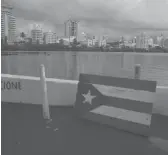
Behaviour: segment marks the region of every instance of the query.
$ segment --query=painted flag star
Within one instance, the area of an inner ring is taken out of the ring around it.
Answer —
[[[93,99],[97,96],[92,96],[91,93],[90,89],[87,94],[81,94],[84,96],[85,100],[84,99],[83,103],[88,103],[92,105],[92,99]]]

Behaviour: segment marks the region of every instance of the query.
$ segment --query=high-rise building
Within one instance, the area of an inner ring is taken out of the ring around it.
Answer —
[[[136,37],[136,48],[140,48],[140,36],[138,34]]]
[[[7,16],[8,21],[7,19],[8,23],[8,38],[7,36],[8,40],[8,43],[12,43],[15,42],[16,38],[16,20],[14,16]]]
[[[164,39],[164,37],[162,33],[161,35],[157,37],[158,45],[161,47],[163,47]]]
[[[144,33],[139,34],[141,35],[136,36],[136,48],[148,49],[148,36]]]
[[[35,24],[32,30],[31,31],[32,44],[43,44],[43,32],[41,27],[39,26],[41,25]]]
[[[165,39],[164,40],[163,47],[168,49],[168,38],[167,38]]]
[[[78,22],[74,20],[70,20],[72,19],[69,20],[64,23],[65,27],[65,35],[64,33],[65,37],[76,37],[77,40],[78,32]]]
[[[158,43],[157,36],[153,36],[152,39],[153,37],[153,44],[157,45]]]
[[[2,3],[1,10],[1,37],[3,40],[8,39],[6,40],[8,44],[13,43],[14,43],[16,39],[16,20],[14,16],[12,16],[12,7],[6,4]]]
[[[106,46],[107,43],[106,36],[101,36],[99,39],[99,47],[104,46]]]
[[[52,44],[57,43],[57,38],[56,33],[49,31],[50,32],[45,32],[44,35],[44,43],[47,44]]]
[[[136,39],[138,38],[135,37],[131,40],[133,41],[131,42],[136,44]]]

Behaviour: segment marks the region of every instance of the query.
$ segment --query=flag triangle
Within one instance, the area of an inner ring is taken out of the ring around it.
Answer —
[[[102,105],[103,105],[104,96],[95,88],[92,84],[84,83],[79,82],[78,85],[78,91],[77,91],[75,107],[77,110],[77,111],[80,115],[90,111],[91,110],[96,108]]]

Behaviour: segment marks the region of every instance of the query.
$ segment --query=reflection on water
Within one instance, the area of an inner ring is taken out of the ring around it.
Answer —
[[[19,75],[34,76],[40,76],[40,65],[43,64],[44,64],[46,71],[46,75],[47,77],[60,78],[67,78],[68,76],[67,69],[67,65],[68,65],[66,60],[65,53],[63,52],[58,52],[56,53],[54,55],[54,53],[47,55],[43,53],[39,54],[27,54],[11,55],[3,56],[1,57],[2,61],[2,73],[9,74]]]
[[[82,73],[97,74],[102,75],[113,76],[130,77],[134,77],[133,72],[135,64],[141,64],[141,78],[144,79],[157,81],[159,85],[168,85],[168,54],[152,54],[147,53],[143,54],[133,53],[110,53],[88,52],[74,52],[66,51],[68,52],[61,51],[59,52],[41,52],[40,54],[36,52],[31,53],[24,53],[20,52],[19,54],[15,55],[2,55],[1,58],[2,68],[1,66],[2,73],[18,75],[35,76],[37,77],[40,76],[40,64],[44,64],[46,71],[46,76],[51,78],[74,79],[78,79],[79,74]]]

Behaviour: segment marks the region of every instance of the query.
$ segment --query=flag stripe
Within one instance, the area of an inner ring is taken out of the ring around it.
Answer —
[[[106,96],[117,97],[117,98],[128,99],[137,101],[148,102],[147,104],[149,103],[153,103],[155,99],[155,94],[152,92],[145,91],[141,90],[137,90],[125,88],[109,86],[101,85],[97,84],[93,84],[94,87],[98,90],[99,90],[99,92]]]
[[[151,115],[149,114],[137,112],[129,110],[125,110],[125,109],[118,108],[107,106],[102,105],[102,106],[99,107],[91,111],[90,112],[106,116],[113,118],[119,119],[122,120],[129,121],[131,122],[145,125],[150,126],[151,122]]]
[[[99,114],[91,113],[88,113],[82,117],[91,121],[100,123],[101,124],[105,124],[113,127],[119,129],[129,132],[136,134],[142,135],[145,136],[149,136],[150,131],[150,127],[145,125],[139,124],[138,124],[131,122],[123,120],[117,119],[111,117],[105,116]]]
[[[136,101],[128,99],[125,99],[114,97],[102,95],[92,84],[84,83],[79,82],[78,87],[78,89],[76,97],[76,101],[78,101],[79,102],[75,105],[78,107],[78,104],[79,104],[80,109],[81,107],[82,109],[84,105],[82,104],[80,104],[81,103],[84,101],[84,98],[82,94],[86,94],[90,89],[92,95],[96,96],[93,101],[92,108],[93,109],[103,104],[104,105],[111,106],[128,110],[136,111],[144,113],[148,113],[152,114],[152,111],[153,103],[148,103],[140,101]],[[87,103],[86,105],[84,106],[87,106]],[[90,108],[90,105],[89,106]]]
[[[112,106],[117,108],[121,108],[123,109],[135,111],[145,113],[152,114],[152,111],[153,103],[149,103],[138,101],[131,100],[127,99],[118,98],[114,97],[110,97],[102,96],[104,97],[100,98],[99,102],[101,102],[104,104],[102,105]]]
[[[105,85],[115,86],[118,87],[129,88],[137,90],[141,90],[153,92],[156,92],[156,81],[152,81],[142,80],[134,79],[122,78],[116,77],[112,77],[97,75],[84,74],[80,74],[79,79],[80,82],[85,83],[89,83]]]

